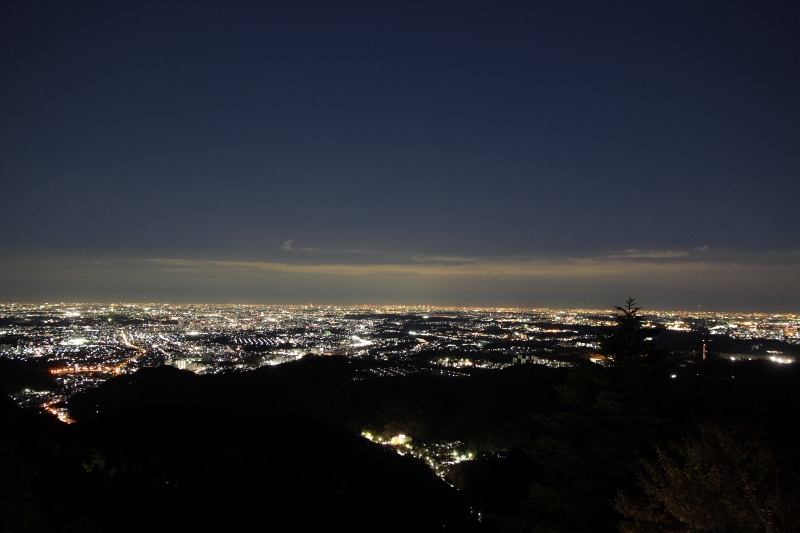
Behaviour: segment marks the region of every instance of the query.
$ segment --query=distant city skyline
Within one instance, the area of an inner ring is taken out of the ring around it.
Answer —
[[[0,145],[0,182],[5,200],[0,215],[0,301],[388,304],[491,307],[610,308],[632,295],[645,309],[800,313],[800,9],[783,1],[742,4],[706,2],[525,2],[433,1],[385,5],[361,1],[187,2],[27,2],[12,0],[0,6],[0,111],[5,139]]]

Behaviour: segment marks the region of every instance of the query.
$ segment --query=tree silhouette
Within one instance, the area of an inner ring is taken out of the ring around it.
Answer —
[[[526,451],[534,461],[540,465],[542,474],[532,485],[526,504],[534,521],[558,531],[602,531],[603,527],[612,528],[614,511],[610,502],[617,487],[634,484],[638,454],[648,449],[650,441],[669,430],[664,420],[653,410],[655,385],[653,381],[652,362],[658,352],[652,338],[658,331],[649,327],[634,300],[630,296],[623,307],[617,307],[616,327],[604,329],[600,341],[602,353],[613,363],[605,367],[581,359],[570,369],[566,383],[555,387],[561,401],[561,410],[533,415],[538,424],[538,432],[525,446]]]
[[[615,509],[627,519],[618,526],[623,533],[644,532],[763,532],[800,531],[797,492],[788,492],[782,487],[772,455],[764,446],[757,431],[741,427],[724,428],[712,423],[699,424],[699,437],[693,436],[669,444],[670,451],[656,447],[656,460],[642,460],[639,476],[640,494],[632,494],[619,491],[614,503]]]
[[[602,328],[598,341],[601,353],[614,365],[623,367],[636,368],[640,367],[643,362],[657,359],[661,354],[653,339],[661,331],[659,328],[647,327],[644,316],[640,313],[641,308],[636,305],[636,300],[629,296],[624,306],[616,306],[616,326],[611,328]]]

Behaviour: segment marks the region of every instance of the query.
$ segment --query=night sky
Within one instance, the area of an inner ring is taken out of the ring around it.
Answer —
[[[796,2],[525,2],[169,1],[101,2],[24,0],[0,4],[0,214],[0,301],[183,302],[282,304],[406,304],[505,307],[612,307],[632,295],[647,310],[800,312],[800,5]]]

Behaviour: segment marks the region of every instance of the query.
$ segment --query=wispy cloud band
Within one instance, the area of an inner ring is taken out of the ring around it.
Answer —
[[[800,312],[800,253],[793,251],[752,254],[699,250],[685,255],[672,252],[611,254],[579,258],[563,257],[484,260],[443,256],[404,256],[402,261],[390,261],[350,262],[273,261],[155,257],[142,259],[32,258],[0,258],[0,288],[6,301],[158,301],[273,302],[293,303],[324,300],[330,303],[382,301],[386,303],[538,306],[612,305],[631,294],[661,309],[682,309],[700,302],[718,309],[765,309],[777,312]]]

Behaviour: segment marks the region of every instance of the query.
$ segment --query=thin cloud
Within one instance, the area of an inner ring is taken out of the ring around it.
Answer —
[[[318,262],[266,261],[241,261],[220,259],[142,258],[144,262],[174,267],[209,266],[263,270],[319,272],[381,272],[385,271],[415,273],[474,274],[480,272],[488,274],[514,273],[521,274],[555,270],[574,271],[617,271],[657,266],[668,267],[673,264],[677,267],[695,265],[717,266],[724,265],[793,265],[800,262],[800,251],[795,250],[749,253],[733,250],[718,250],[713,253],[694,253],[708,251],[708,246],[688,250],[645,251],[629,249],[624,252],[591,257],[576,257],[554,256],[539,258],[478,259],[460,256],[418,255],[408,256],[398,252],[375,252],[371,262],[325,261]],[[120,259],[112,261],[132,261]]]
[[[346,249],[332,249],[305,247],[300,247],[295,244],[295,240],[291,239],[286,241],[281,247],[282,250],[293,252],[313,252],[322,257],[343,256],[359,256],[366,261],[370,261],[374,264],[457,264],[474,263],[475,259],[462,256],[438,255],[413,254],[408,252],[380,250]],[[343,263],[346,261],[332,261],[328,263]]]
[[[609,259],[674,259],[692,256],[694,252],[704,252],[708,250],[708,245],[703,246],[687,250],[646,250],[628,249],[621,252],[613,252],[602,257]]]
[[[445,263],[449,264],[470,263],[474,263],[476,259],[459,256],[447,256],[437,255],[433,256],[415,255],[411,260],[421,263]]]
[[[331,249],[307,247],[300,247],[295,245],[295,239],[289,239],[280,248],[283,250],[295,252],[312,252],[324,254],[346,254],[369,255],[375,255],[381,252],[373,252],[364,250],[352,249]]]
[[[320,251],[319,249],[303,247],[295,247],[293,243],[296,242],[292,239],[285,242],[281,247],[282,250],[294,251],[313,252]]]
[[[626,275],[641,271],[664,272],[668,271],[705,269],[713,267],[711,263],[693,262],[656,263],[644,261],[635,262],[618,260],[578,259],[515,261],[496,261],[448,263],[377,263],[365,264],[343,263],[298,263],[254,261],[162,259],[147,259],[151,263],[160,263],[166,266],[186,268],[192,266],[199,270],[234,270],[238,272],[265,273],[269,272],[280,273],[323,275],[364,276],[384,275],[481,277],[564,278],[590,275],[611,276]]]

